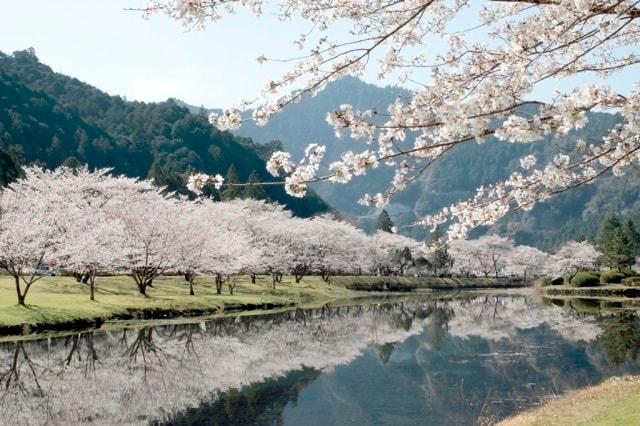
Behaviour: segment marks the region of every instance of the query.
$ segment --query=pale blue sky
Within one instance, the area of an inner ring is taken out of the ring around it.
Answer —
[[[27,0],[4,2],[0,16],[0,51],[8,53],[34,46],[39,59],[55,70],[87,82],[109,93],[125,96],[130,100],[160,101],[174,96],[192,104],[213,107],[229,106],[244,98],[253,98],[268,79],[277,77],[284,69],[285,65],[270,63],[259,65],[255,59],[261,53],[284,58],[294,56],[297,52],[291,42],[299,34],[310,29],[306,23],[283,23],[271,16],[255,17],[242,13],[210,25],[203,31],[185,31],[183,27],[163,16],[156,16],[144,21],[139,13],[123,10],[129,7],[142,7],[145,0]],[[618,76],[610,82],[616,89],[627,92],[631,81],[637,81],[640,68],[636,67]],[[554,89],[569,87],[565,82],[550,81],[534,93],[539,98],[548,98]],[[368,81],[383,84],[375,79],[375,65],[365,77]],[[588,83],[590,77],[586,76],[571,82]]]
[[[290,41],[305,29],[307,25],[283,24],[269,16],[258,19],[246,14],[231,17],[208,27],[205,31],[186,32],[183,27],[163,16],[156,16],[147,21],[139,13],[123,10],[128,7],[142,7],[145,1],[137,0],[30,0],[5,2],[0,15],[0,51],[7,53],[33,46],[40,60],[49,65],[56,71],[76,77],[112,94],[119,94],[131,99],[154,101],[177,97],[197,105],[226,106],[257,94],[270,72],[275,78],[283,68],[281,64],[259,65],[255,59],[260,53],[276,50],[284,55],[296,52]]]

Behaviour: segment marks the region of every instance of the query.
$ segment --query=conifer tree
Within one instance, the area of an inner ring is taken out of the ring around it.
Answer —
[[[608,214],[605,218],[600,226],[596,241],[598,248],[602,252],[601,261],[609,267],[619,269],[623,267],[632,265],[635,261],[633,245],[627,236],[617,217],[612,214]]]
[[[622,229],[624,233],[631,244],[633,249],[633,253],[634,257],[640,256],[640,234],[636,229],[634,222],[629,218],[624,222]]]
[[[379,215],[377,219],[376,225],[376,229],[384,232],[393,233],[392,228],[395,226],[389,215],[387,211],[384,208]]]
[[[243,198],[262,199],[266,199],[266,194],[262,185],[260,185],[261,179],[257,171],[254,169],[249,176],[247,180],[247,185],[243,192]]]
[[[428,261],[435,276],[437,277],[438,271],[445,271],[453,266],[454,260],[448,252],[448,246],[442,235],[438,226],[431,235],[431,244],[438,247],[434,252],[429,255]]]
[[[238,198],[242,195],[242,191],[241,187],[236,186],[233,184],[238,184],[239,180],[237,172],[234,164],[231,164],[225,176],[224,182],[225,188],[221,193],[221,198],[223,201]]]

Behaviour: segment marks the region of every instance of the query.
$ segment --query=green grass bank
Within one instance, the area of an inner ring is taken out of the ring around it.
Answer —
[[[472,279],[464,280],[443,278],[413,277],[341,276],[332,277],[329,285],[316,276],[307,276],[298,284],[290,277],[286,277],[273,290],[270,276],[259,276],[253,285],[247,277],[243,277],[231,296],[226,284],[222,294],[217,294],[213,277],[198,277],[195,286],[195,296],[190,296],[188,284],[179,276],[157,278],[154,282],[154,287],[147,290],[148,297],[140,296],[133,280],[127,276],[99,277],[96,281],[96,301],[89,301],[89,286],[75,281],[73,277],[45,277],[32,287],[26,299],[26,306],[18,306],[13,279],[8,276],[0,276],[0,335],[24,335],[43,331],[66,330],[94,327],[111,320],[161,319],[218,314],[230,311],[243,311],[298,307],[316,307],[331,303],[351,301],[380,296],[377,292],[394,293],[436,290],[493,289],[519,287],[523,285],[500,280],[484,279]]]
[[[282,284],[278,284],[275,291],[268,277],[258,277],[256,284],[251,284],[248,277],[243,277],[234,291],[234,295],[230,295],[226,285],[222,295],[217,294],[213,277],[198,277],[195,286],[195,296],[190,296],[188,284],[180,277],[166,277],[155,279],[153,288],[147,289],[148,297],[140,296],[132,278],[126,276],[100,277],[96,280],[96,301],[90,301],[88,285],[76,282],[73,277],[46,277],[32,287],[26,299],[26,307],[18,306],[13,279],[7,276],[0,276],[0,334],[28,334],[34,331],[82,328],[98,325],[108,320],[127,319],[155,319],[212,314],[230,310],[270,309],[282,307],[320,305],[343,299],[356,298],[358,294],[341,286],[335,285],[329,286],[317,277],[307,277],[300,283],[294,284],[293,279],[285,277]]]
[[[574,392],[551,401],[534,409],[517,415],[498,424],[504,426],[548,426],[581,425],[588,426],[623,425],[640,425],[640,378],[634,375],[625,377],[611,378],[598,385]]]

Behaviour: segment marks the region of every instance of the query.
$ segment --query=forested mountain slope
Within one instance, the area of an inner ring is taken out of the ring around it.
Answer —
[[[171,101],[156,103],[131,102],[118,96],[111,96],[77,79],[53,72],[49,67],[39,62],[32,49],[8,55],[0,53],[0,185],[15,177],[16,165],[36,163],[51,168],[64,164],[86,163],[91,167],[112,167],[116,173],[151,179],[176,191],[185,192],[184,177],[192,170],[225,174],[233,164],[242,183],[255,170],[263,181],[274,179],[265,171],[265,158],[273,147],[255,144],[250,139],[237,137],[228,132],[222,132],[212,127],[204,115],[190,114],[189,110]],[[265,189],[267,198],[284,203],[298,215],[307,216],[329,208],[315,193],[303,199],[288,197],[281,186],[270,186]]]
[[[395,197],[388,209],[396,223],[407,224],[427,213],[435,211],[453,202],[471,197],[478,186],[494,183],[519,168],[519,159],[528,154],[538,154],[541,161],[548,159],[559,147],[570,146],[570,142],[580,138],[588,142],[601,137],[618,122],[618,117],[610,114],[596,113],[589,116],[590,120],[586,127],[569,135],[565,141],[547,141],[530,144],[514,144],[490,139],[483,145],[472,143],[457,147],[428,169],[417,182]],[[565,240],[582,236],[592,238],[599,222],[609,210],[640,221],[640,173],[631,172],[621,179],[609,175],[594,184],[560,195],[549,201],[540,204],[530,212],[510,215],[494,227],[501,233],[513,236],[518,243],[536,245],[543,248],[549,248]],[[247,123],[237,131],[238,135],[249,137],[258,142],[280,140],[285,149],[293,153],[295,159],[299,159],[308,143],[327,144],[326,164],[334,160],[346,149],[358,150],[364,149],[365,144],[347,138],[337,139],[325,119],[326,113],[344,103],[350,103],[357,109],[375,108],[382,113],[399,96],[405,95],[405,90],[395,87],[380,87],[365,83],[353,77],[348,77],[331,84],[320,94],[290,105],[263,128]],[[313,186],[318,193],[334,207],[346,213],[359,216],[364,226],[371,226],[377,212],[358,205],[355,201],[365,192],[373,193],[384,190],[392,173],[390,168],[381,166],[369,175],[355,178],[347,185],[324,183]],[[416,229],[413,235],[424,238],[425,231]]]

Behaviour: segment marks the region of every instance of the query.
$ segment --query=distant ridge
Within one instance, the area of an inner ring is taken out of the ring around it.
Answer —
[[[265,159],[276,146],[269,146],[214,129],[203,115],[195,114],[171,100],[158,103],[130,102],[118,96],[111,96],[77,79],[53,72],[51,68],[39,62],[33,49],[8,54],[0,53],[0,177],[0,183],[10,179],[9,173],[18,164],[38,164],[51,168],[61,165],[87,164],[91,167],[113,167],[115,172],[142,178],[150,178],[174,191],[186,193],[184,177],[191,170],[225,174],[231,165],[235,166],[239,180],[244,182],[254,169],[263,181],[274,180],[265,170]],[[328,210],[329,206],[313,193],[303,199],[289,197],[281,186],[270,186],[266,188],[266,197],[287,205],[296,215],[307,216]]]
[[[556,151],[553,140],[529,144],[515,144],[489,139],[484,145],[468,144],[455,149],[433,165],[420,179],[394,198],[388,209],[395,221],[401,224],[408,224],[427,213],[436,211],[453,202],[471,197],[478,186],[495,183],[519,168],[519,159],[528,154],[537,154],[544,162]],[[530,212],[509,215],[490,230],[514,237],[517,243],[535,245],[546,250],[564,241],[581,237],[592,238],[602,217],[609,211],[640,220],[640,173],[631,172],[621,179],[608,175],[595,183],[561,195],[538,205]],[[349,103],[358,109],[376,108],[382,112],[399,96],[409,94],[399,87],[378,87],[351,76],[332,83],[315,97],[309,97],[289,106],[262,128],[248,122],[235,132],[238,136],[249,137],[260,143],[277,140],[296,157],[300,157],[308,143],[327,144],[326,163],[335,160],[341,151],[364,149],[364,144],[350,139],[337,139],[325,119],[326,113],[344,103]],[[377,210],[364,208],[355,202],[362,193],[383,191],[392,173],[389,168],[382,166],[366,176],[356,178],[346,186],[326,183],[314,185],[315,190],[335,208],[345,213],[358,216],[365,227],[372,225]],[[580,138],[586,141],[599,139],[620,120],[618,116],[602,113],[589,114],[590,122],[586,127],[569,135],[568,139],[574,140]],[[411,232],[420,239],[426,235],[424,229],[417,228]],[[476,233],[488,232],[485,228]]]

